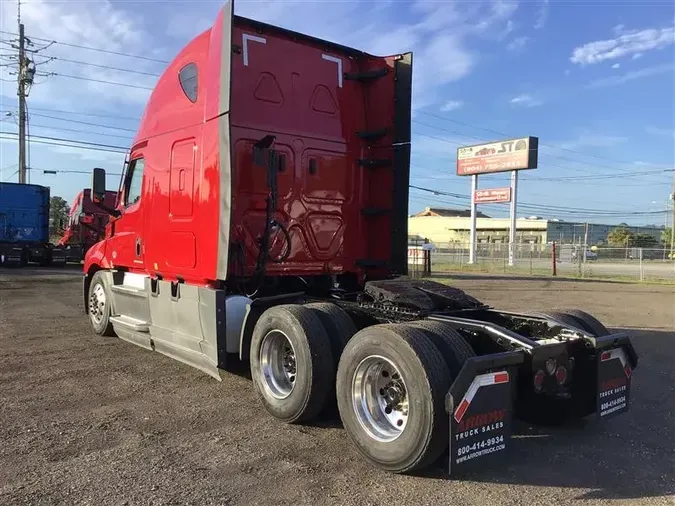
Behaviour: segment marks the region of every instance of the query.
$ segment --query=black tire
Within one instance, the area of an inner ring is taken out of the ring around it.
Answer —
[[[564,324],[567,324],[580,329],[584,331],[584,326],[575,318],[571,315],[565,312],[559,310],[543,311],[542,314],[559,321]]]
[[[371,315],[359,309],[347,307],[343,310],[348,314],[355,326],[358,331],[370,326],[380,323],[378,320]]]
[[[321,321],[329,337],[334,364],[334,370],[337,371],[340,357],[345,346],[351,337],[357,332],[357,328],[349,315],[343,310],[335,304],[324,302],[305,304],[304,306],[314,311]],[[335,391],[335,376],[331,380],[331,388],[327,398],[324,413],[328,418],[337,418],[338,412]]]
[[[250,367],[254,386],[266,410],[274,417],[288,423],[298,423],[310,421],[318,415],[324,407],[332,389],[335,376],[335,369],[330,340],[320,318],[313,309],[291,304],[272,307],[263,313],[254,327],[250,351]],[[292,388],[289,394],[283,398],[277,397],[269,387],[262,368],[261,350],[266,337],[274,331],[280,331],[290,343],[295,353],[295,371]]]
[[[345,429],[361,454],[374,465],[390,472],[403,473],[419,470],[433,463],[448,448],[449,428],[449,418],[445,413],[444,398],[451,384],[450,372],[440,352],[422,330],[403,324],[383,324],[368,327],[355,334],[344,349],[338,368],[336,386],[339,411]],[[415,408],[409,410],[406,424],[397,438],[388,442],[378,440],[364,428],[355,410],[352,388],[354,376],[360,363],[365,359],[373,356],[383,357],[395,364],[403,379],[408,397],[408,406]]]
[[[92,277],[90,284],[88,293],[89,315],[90,322],[94,330],[98,335],[111,337],[116,335],[110,321],[111,311],[111,299],[110,292],[104,280],[103,271],[97,271]],[[95,294],[97,285],[101,287],[105,296],[105,301],[102,309],[98,311],[92,311],[93,305],[97,303],[98,299]]]
[[[583,328],[597,337],[605,336],[610,334],[609,330],[597,319],[588,313],[578,309],[565,309],[561,311],[577,320],[583,327]]]
[[[447,325],[441,322],[430,320],[422,320],[409,323],[409,325],[421,329],[426,332],[427,337],[434,343],[445,360],[453,380],[458,375],[466,361],[477,355],[464,337],[455,330]]]
[[[357,331],[355,324],[347,313],[335,304],[324,302],[306,304],[304,307],[314,310],[319,317],[329,337],[336,371],[343,350],[348,341]]]

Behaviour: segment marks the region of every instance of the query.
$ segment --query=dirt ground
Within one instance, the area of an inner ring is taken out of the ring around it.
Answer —
[[[507,309],[578,307],[591,311],[611,327],[629,329],[641,360],[634,376],[630,413],[598,425],[592,420],[554,430],[519,425],[507,463],[456,480],[445,477],[440,467],[419,476],[399,476],[377,471],[359,457],[339,423],[328,420],[320,426],[288,426],[275,421],[263,411],[245,374],[224,373],[222,383],[176,361],[117,339],[94,337],[84,316],[79,272],[28,269],[0,271],[0,504],[197,505],[413,504],[418,505],[604,504],[675,505],[675,294],[672,286],[643,286],[627,284],[461,277],[453,283],[490,304]]]

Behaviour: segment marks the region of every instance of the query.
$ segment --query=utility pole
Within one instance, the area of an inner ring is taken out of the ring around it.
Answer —
[[[588,248],[588,232],[589,226],[588,222],[585,223],[584,242],[583,262],[586,263],[586,252]]]
[[[19,60],[18,83],[19,111],[19,184],[26,184],[26,121],[25,106],[26,99],[25,88],[28,66],[28,62],[25,53],[25,48],[24,25],[19,22]]]
[[[673,175],[673,182],[672,191],[670,195],[672,214],[671,228],[670,249],[670,256],[671,260],[675,260],[673,253],[675,249],[675,172]]]

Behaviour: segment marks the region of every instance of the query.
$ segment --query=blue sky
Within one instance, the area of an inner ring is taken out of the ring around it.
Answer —
[[[572,215],[538,205],[631,212],[655,212],[665,210],[675,163],[675,9],[670,1],[476,0],[435,1],[238,1],[236,13],[382,55],[412,50],[414,54],[412,184],[469,197],[470,180],[454,176],[456,146],[527,135],[541,138],[539,169],[522,173],[518,201],[526,204],[518,216],[535,215],[572,219]],[[127,147],[150,91],[156,76],[114,70],[109,67],[158,75],[166,64],[55,44],[38,52],[40,74],[36,81],[29,98],[32,135],[71,139]],[[210,25],[222,3],[218,1],[69,1],[29,0],[22,2],[22,16],[28,36],[134,54],[167,61],[196,34]],[[51,185],[53,193],[69,200],[90,181],[86,174],[42,175],[42,169],[88,171],[94,166],[103,166],[111,173],[119,173],[124,156],[117,153],[35,144],[31,148],[32,183]],[[16,93],[11,66],[0,66],[0,131],[15,132]],[[468,207],[466,199],[412,190],[410,204],[411,213],[427,206]],[[16,142],[0,139],[1,180],[16,180]],[[663,225],[666,214],[601,217],[590,213],[581,220]],[[0,30],[16,32],[16,2],[2,0]],[[0,65],[12,62],[11,35],[0,33]],[[481,176],[481,189],[506,185],[509,175]],[[499,217],[509,213],[505,205],[481,206],[480,210]],[[67,76],[131,84],[140,88],[122,87]],[[109,188],[117,188],[117,177],[109,176]],[[71,63],[64,60],[98,64],[108,68]],[[35,38],[35,50],[47,44]]]

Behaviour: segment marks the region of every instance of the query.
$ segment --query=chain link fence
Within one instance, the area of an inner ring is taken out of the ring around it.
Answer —
[[[675,282],[675,259],[667,248],[623,248],[601,247],[585,248],[579,245],[564,244],[560,245],[546,244],[516,244],[514,250],[514,266],[509,266],[509,245],[504,243],[477,243],[475,263],[469,263],[469,244],[452,243],[448,244],[434,244],[431,254],[431,274],[439,274],[457,272],[470,272],[515,274],[539,276],[553,276],[626,280],[650,282]],[[411,244],[408,251],[410,274],[414,276],[425,275],[423,244]]]

